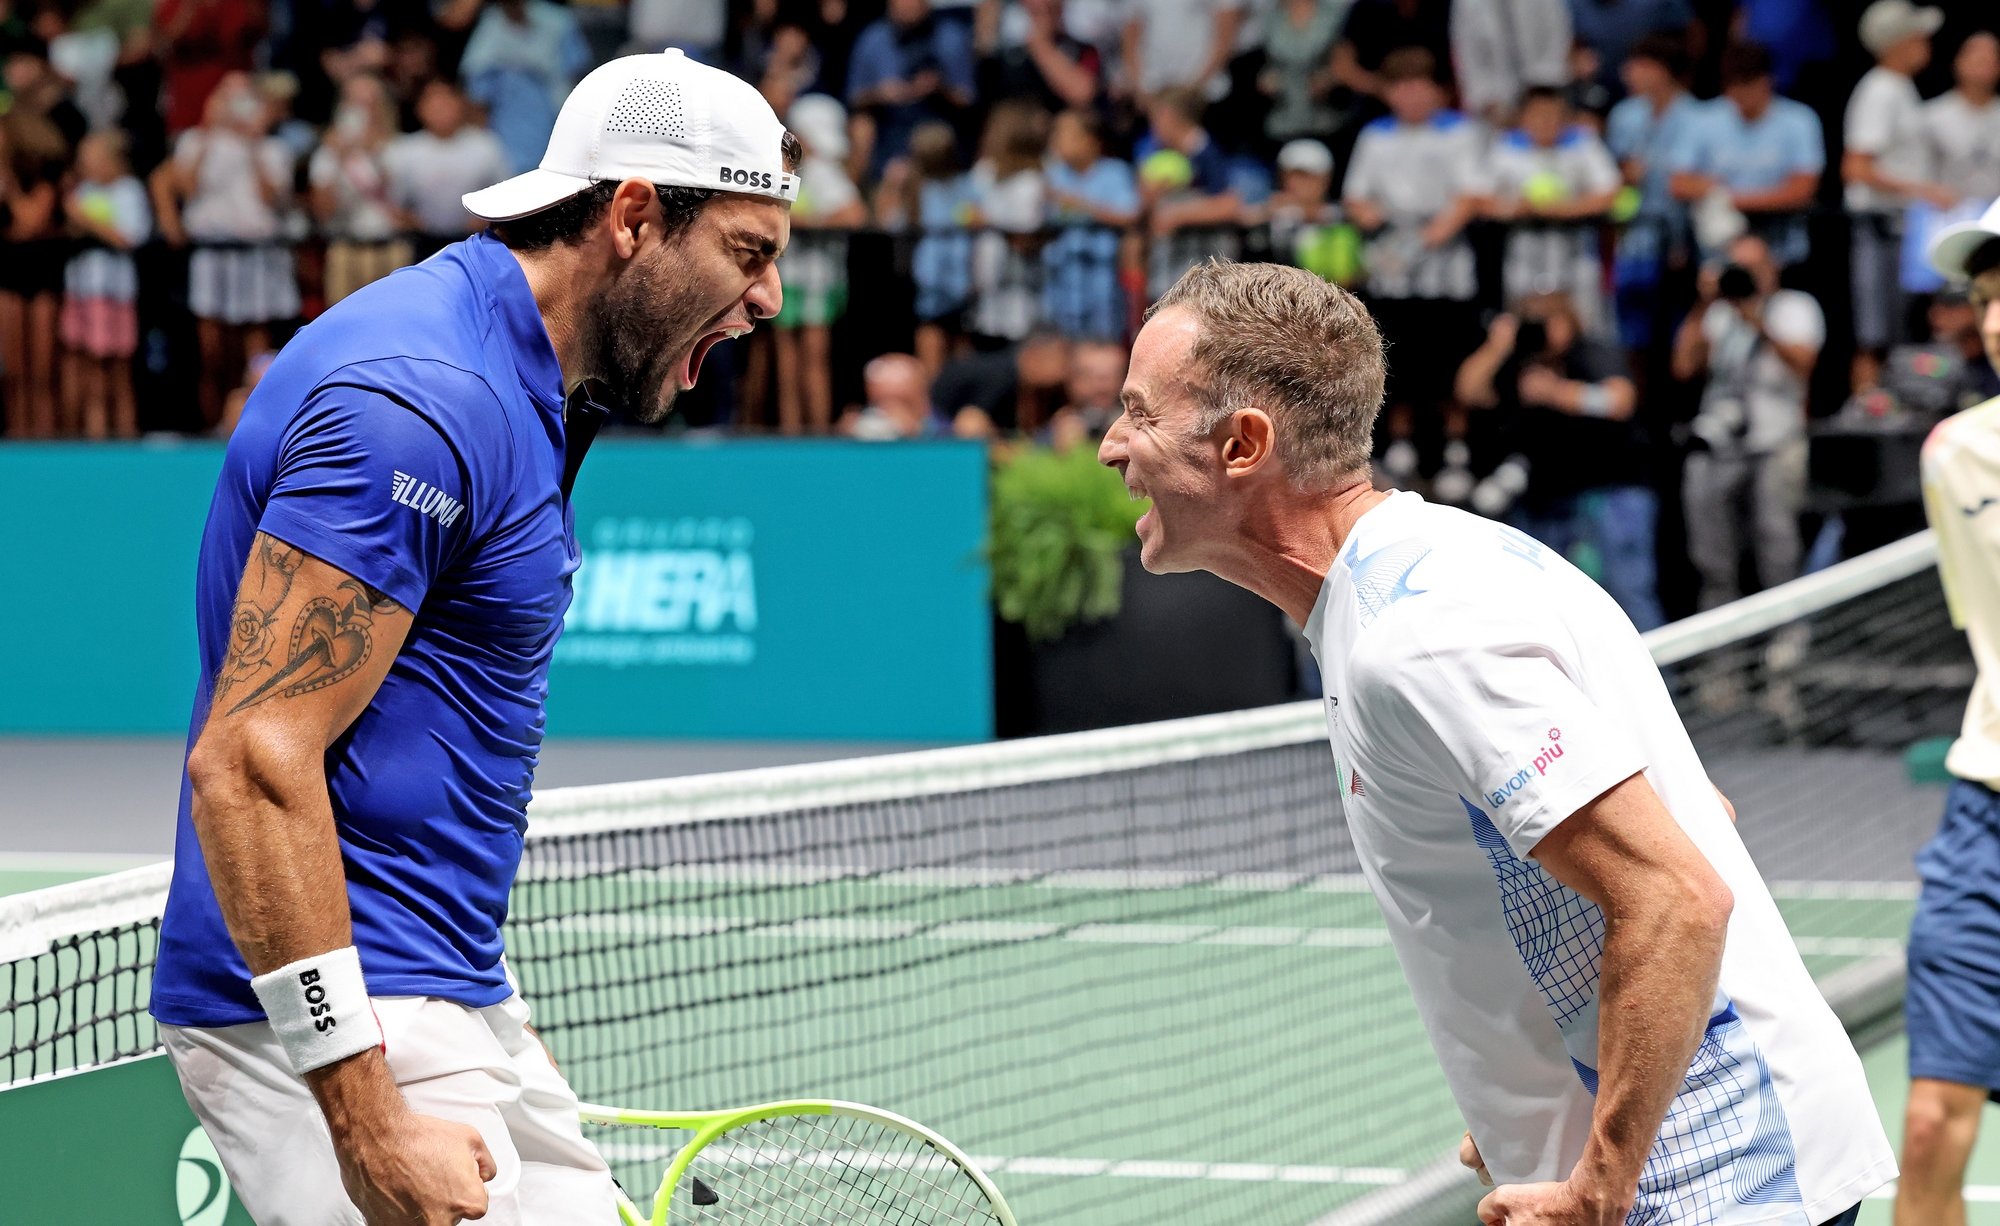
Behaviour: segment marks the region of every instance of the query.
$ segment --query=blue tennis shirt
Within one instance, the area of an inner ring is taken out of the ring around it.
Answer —
[[[526,278],[500,242],[478,235],[355,293],[296,335],[256,388],[230,441],[201,542],[196,591],[200,661],[188,744],[199,735],[231,639],[234,602],[256,532],[274,536],[383,591],[416,613],[409,635],[374,699],[325,754],[325,772],[344,865],[356,946],[371,995],[429,995],[480,1008],[507,997],[500,930],[521,853],[528,799],[543,732],[547,674],[579,559],[567,489],[603,411],[573,396],[566,430],[561,372]],[[153,977],[152,1015],[168,1024],[214,1028],[262,1019],[246,966],[225,928],[190,817],[190,788],[182,778],[174,870]]]

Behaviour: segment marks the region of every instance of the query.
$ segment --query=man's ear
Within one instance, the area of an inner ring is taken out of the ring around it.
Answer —
[[[629,260],[636,254],[645,226],[660,224],[657,191],[651,183],[641,177],[620,181],[609,204],[606,221],[614,251],[619,258]]]
[[[1275,421],[1264,409],[1253,406],[1234,412],[1227,421],[1222,442],[1221,457],[1229,476],[1248,475],[1275,461],[1276,443]]]

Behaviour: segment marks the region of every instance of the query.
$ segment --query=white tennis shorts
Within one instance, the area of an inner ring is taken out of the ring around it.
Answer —
[[[374,997],[390,1071],[415,1112],[471,1125],[481,1133],[497,1167],[483,1226],[613,1226],[618,1220],[611,1177],[602,1157],[581,1134],[575,1095],[527,1026],[528,1008],[518,995],[479,1010],[429,997]],[[258,1226],[364,1226],[362,1216],[345,1194],[327,1126],[305,1082],[294,1074],[268,1022],[212,1029],[159,1027],[189,1104],[216,1148],[239,1200]]]

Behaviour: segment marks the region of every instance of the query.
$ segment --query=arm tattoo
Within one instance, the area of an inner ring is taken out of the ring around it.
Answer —
[[[299,553],[279,544],[274,550],[290,556],[290,571],[284,575],[276,601],[261,603],[271,580],[261,575],[258,599],[239,602],[230,653],[217,688],[218,703],[231,689],[254,680],[273,664],[278,667],[230,708],[232,715],[274,696],[297,696],[335,684],[357,670],[372,653],[373,615],[400,611],[402,606],[380,590],[352,579],[341,581],[335,597],[315,596],[307,601],[294,621],[282,660],[279,664],[275,630],[276,615],[298,566]],[[278,565],[260,558],[260,565]]]
[[[248,590],[240,596],[232,618],[229,646],[218,674],[215,694],[218,701],[271,663],[277,645],[276,620],[303,560],[302,552],[273,538],[260,536],[246,575]]]

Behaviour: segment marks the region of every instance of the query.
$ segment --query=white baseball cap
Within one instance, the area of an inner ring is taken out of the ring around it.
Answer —
[[[1934,7],[1921,7],[1908,0],[1876,0],[1864,11],[1859,24],[1859,39],[1871,54],[1879,55],[1890,47],[1910,37],[1935,35],[1945,19],[1942,10]]]
[[[1281,148],[1276,159],[1276,165],[1282,171],[1299,171],[1315,174],[1330,175],[1334,167],[1334,158],[1327,146],[1318,140],[1303,138],[1290,141]]]
[[[752,86],[729,73],[693,61],[677,48],[662,53],[625,56],[598,66],[578,83],[562,105],[540,167],[461,197],[467,211],[488,221],[503,222],[537,213],[599,182],[641,178],[662,186],[693,187],[761,195],[788,202],[796,199],[799,182],[783,165],[784,127],[765,98]]]
[[[1996,200],[1978,220],[1956,223],[1940,229],[1931,242],[1929,257],[1934,268],[1948,279],[1959,280],[1965,278],[1967,265],[1974,253],[1991,241],[2000,240],[2000,200]]]

